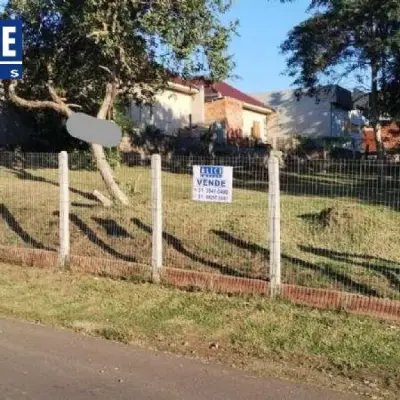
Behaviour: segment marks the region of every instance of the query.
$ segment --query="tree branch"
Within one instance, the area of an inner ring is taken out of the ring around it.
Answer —
[[[47,85],[51,99],[58,104],[63,107],[68,107],[65,103],[66,99],[64,99],[59,96],[54,88],[53,81],[53,71],[52,67],[50,63],[47,63],[46,68],[47,66],[48,78],[48,83]]]
[[[106,119],[108,113],[110,108],[112,105],[116,97],[116,91],[115,84],[111,83],[107,83],[106,87],[106,91],[103,102],[98,112],[97,117],[100,119]]]
[[[12,102],[19,106],[30,109],[52,109],[57,112],[66,116],[69,117],[72,113],[68,106],[60,104],[54,101],[50,101],[28,100],[21,97],[16,94],[16,88],[18,84],[18,80],[15,80],[10,83],[8,90],[8,94]]]
[[[81,105],[75,104],[66,104],[67,107],[72,108],[78,108],[82,109],[83,107]]]
[[[47,84],[50,96],[54,102],[60,105],[61,106],[66,106],[65,102],[64,104],[64,99],[63,99],[59,96],[54,88],[49,84]]]
[[[109,68],[102,65],[99,65],[99,69],[100,68],[104,70],[110,74],[111,75],[113,75],[110,69]]]

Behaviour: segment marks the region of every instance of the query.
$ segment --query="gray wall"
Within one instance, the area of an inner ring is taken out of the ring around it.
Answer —
[[[325,136],[339,136],[343,133],[342,128],[342,124],[345,118],[348,118],[348,111],[330,105],[334,96],[328,93],[319,96],[319,102],[316,98],[305,96],[298,100],[293,89],[262,93],[253,93],[252,96],[276,109],[279,115],[279,126],[280,136],[288,136],[301,135],[310,137]]]

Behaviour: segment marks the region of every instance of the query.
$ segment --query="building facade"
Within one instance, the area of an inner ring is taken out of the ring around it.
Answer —
[[[252,137],[263,142],[272,142],[275,134],[274,123],[275,110],[252,97],[223,82],[212,83],[203,78],[190,81],[177,80],[171,80],[166,89],[156,94],[151,105],[142,105],[132,104],[131,111],[131,117],[141,129],[148,125],[152,125],[168,135],[176,135],[184,128],[196,126],[208,126],[215,123],[222,125],[228,139],[233,137],[246,138]]]
[[[299,135],[309,137],[340,137],[347,133],[351,123],[350,112],[352,109],[352,96],[351,92],[337,85],[332,85],[321,88],[316,96],[298,96],[296,90],[284,90],[261,93],[254,93],[252,96],[262,102],[268,104],[275,109],[278,115],[278,124],[279,138],[287,138]]]

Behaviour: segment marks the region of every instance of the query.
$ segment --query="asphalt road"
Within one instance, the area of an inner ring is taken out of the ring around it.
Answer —
[[[0,319],[0,399],[5,400],[24,400],[28,399],[43,400],[65,399],[78,400],[88,399],[109,400],[125,399],[144,400],[193,400],[197,399],[216,400],[259,400],[349,400],[355,397],[335,393],[304,385],[290,383],[273,379],[260,379],[217,365],[209,365],[198,361],[147,351],[133,347],[76,334],[68,331],[51,329],[37,325],[8,320]]]

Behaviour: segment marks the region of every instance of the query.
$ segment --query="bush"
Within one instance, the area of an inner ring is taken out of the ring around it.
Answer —
[[[76,170],[80,170],[82,169],[90,171],[95,171],[97,168],[96,163],[90,150],[78,150],[74,149],[69,155],[70,159],[69,163],[71,169]],[[120,152],[118,148],[113,148],[109,149],[107,148],[103,151],[105,151],[106,159],[113,170],[120,166],[122,158]]]
[[[117,102],[114,106],[113,115],[113,119],[117,125],[118,124],[121,128],[122,134],[122,136],[131,136],[134,132],[136,127],[133,121],[129,116],[129,111],[128,113],[129,107],[121,102]]]
[[[69,159],[70,169],[75,170],[80,170],[82,169],[91,171],[96,170],[96,166],[91,153],[89,150],[80,150],[74,149],[69,155]]]
[[[116,169],[116,168],[120,167],[122,160],[121,154],[118,148],[116,147],[112,148],[106,148],[105,150],[106,158],[109,164],[112,169]]]

